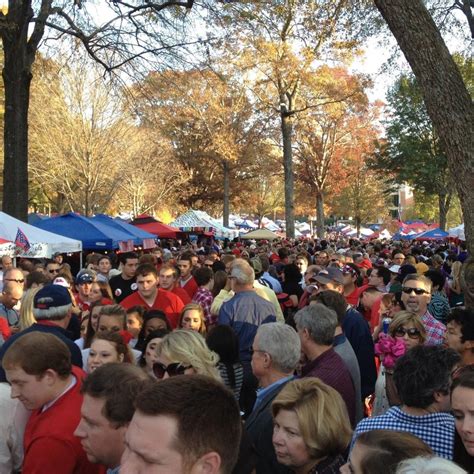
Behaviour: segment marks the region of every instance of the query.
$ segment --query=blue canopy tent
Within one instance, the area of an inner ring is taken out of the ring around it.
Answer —
[[[111,250],[119,248],[119,242],[127,242],[133,240],[132,235],[119,229],[115,229],[98,221],[93,221],[83,216],[72,213],[69,213],[64,215],[51,218],[36,222],[34,225],[39,228],[61,235],[82,241],[83,249],[92,250]]]
[[[29,213],[28,216],[28,224],[33,225],[38,221],[44,220],[45,219],[49,217],[47,216],[45,216],[38,213]]]
[[[419,234],[418,233],[415,237],[416,240],[443,240],[449,237],[449,233],[440,229],[441,228],[436,228],[434,229],[428,230]]]
[[[412,234],[402,235],[400,237],[400,240],[414,240],[417,235],[416,233]]]
[[[124,220],[118,218],[114,219],[104,214],[99,214],[89,219],[94,222],[98,222],[116,229],[120,230],[129,234],[135,245],[142,245],[146,248],[152,248],[156,246],[155,240],[156,236],[124,221]]]

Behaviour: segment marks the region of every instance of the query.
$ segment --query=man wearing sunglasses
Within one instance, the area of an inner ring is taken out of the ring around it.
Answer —
[[[59,263],[58,263],[54,260],[49,260],[46,264],[46,268],[45,266],[46,271],[45,273],[47,277],[50,281],[52,281],[57,277],[61,270],[61,267]]]
[[[402,285],[402,294],[401,299],[406,309],[415,313],[420,316],[427,332],[427,338],[426,345],[437,345],[444,344],[445,338],[446,327],[429,313],[428,309],[428,305],[431,299],[431,289],[432,285],[430,280],[423,275],[409,274],[404,279]]]

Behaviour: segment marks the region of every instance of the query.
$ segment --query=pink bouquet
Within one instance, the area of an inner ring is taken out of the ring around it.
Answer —
[[[402,340],[398,340],[386,334],[380,334],[378,342],[375,345],[375,353],[380,356],[382,362],[386,369],[393,369],[394,366],[399,357],[406,353],[406,349],[405,345]]]

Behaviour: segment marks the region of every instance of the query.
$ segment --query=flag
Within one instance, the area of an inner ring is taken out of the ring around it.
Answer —
[[[20,248],[25,252],[27,252],[31,247],[29,242],[26,236],[21,230],[19,227],[15,238],[15,245]]]
[[[134,250],[134,245],[133,240],[129,240],[127,241],[120,241],[119,244],[119,248],[120,252],[129,252]]]
[[[154,239],[152,238],[147,238],[143,239],[143,249],[149,249],[154,248],[157,246]]]

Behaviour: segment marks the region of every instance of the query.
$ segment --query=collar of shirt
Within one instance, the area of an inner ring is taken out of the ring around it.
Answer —
[[[261,388],[257,390],[257,394],[256,401],[254,407],[254,408],[258,406],[265,396],[265,395],[269,393],[269,391],[289,381],[295,377],[292,375],[290,376],[284,377],[264,388]]]
[[[70,383],[66,388],[60,395],[50,402],[44,405],[43,406],[41,410],[42,414],[44,412],[52,406],[66,393],[74,387],[77,381],[76,377],[73,375]]]
[[[185,280],[184,280],[180,278],[179,281],[180,286],[183,287],[194,277],[191,275]]]
[[[346,338],[344,334],[339,334],[334,337],[333,347],[335,347],[342,344],[346,341]]]

